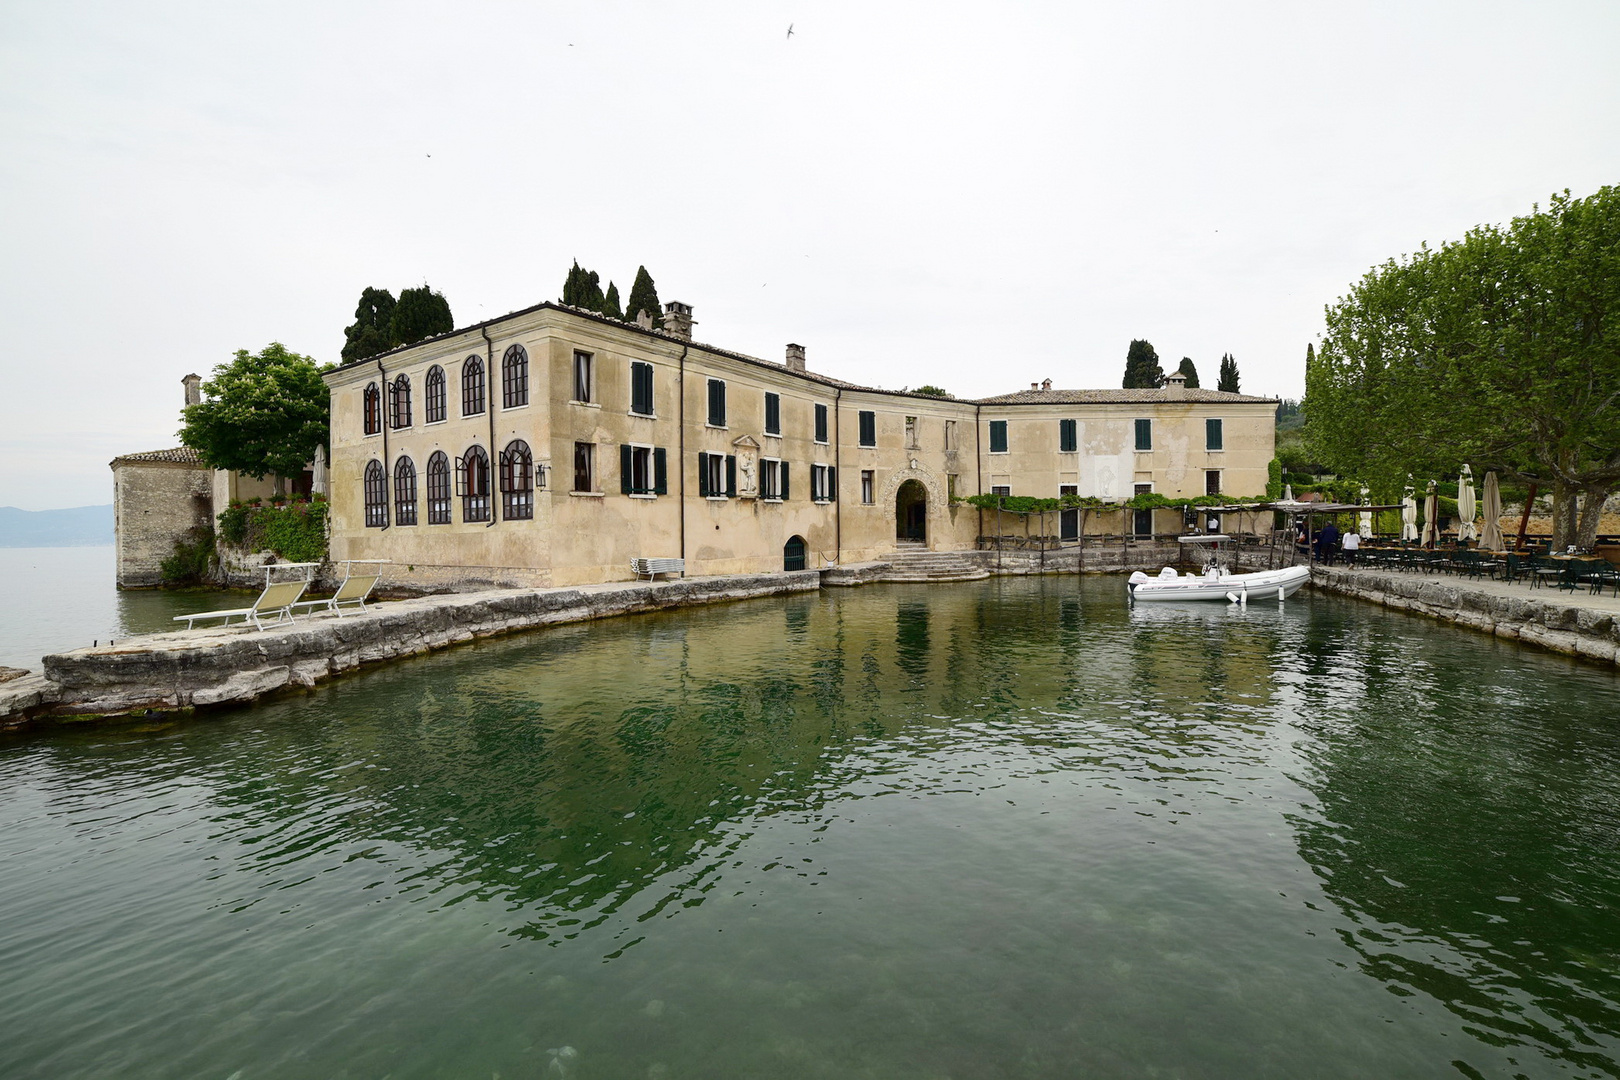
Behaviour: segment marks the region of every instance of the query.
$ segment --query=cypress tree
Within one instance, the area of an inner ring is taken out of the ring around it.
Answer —
[[[580,279],[584,273],[575,259],[566,277],[560,300],[562,304],[573,306],[580,306]]]
[[[407,345],[434,336],[451,332],[455,328],[450,308],[445,298],[425,284],[421,287],[402,290],[390,319],[390,335],[395,346]]]
[[[345,328],[345,343],[341,351],[341,357],[344,363],[360,360],[388,351],[395,343],[391,335],[390,321],[397,302],[389,290],[367,287],[363,291],[355,312],[355,323]]]
[[[654,282],[644,266],[640,266],[624,309],[625,317],[633,322],[641,311],[645,311],[652,317],[654,327],[660,327],[663,311]]]
[[[1231,354],[1223,354],[1220,366],[1219,380],[1217,389],[1224,392],[1239,393],[1240,378],[1237,366]]]
[[[1199,388],[1200,384],[1196,368],[1193,361],[1189,357],[1184,357],[1179,366],[1178,370],[1185,378],[1185,387],[1190,388]]]
[[[601,310],[602,314],[615,319],[620,319],[624,318],[616,285],[610,280]]]
[[[1130,342],[1122,387],[1127,388],[1156,388],[1163,385],[1164,374],[1157,354],[1150,342],[1140,339],[1135,339]]]

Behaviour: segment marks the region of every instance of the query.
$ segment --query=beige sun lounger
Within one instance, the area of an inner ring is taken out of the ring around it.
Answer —
[[[174,621],[187,621],[187,629],[193,628],[195,620],[221,617],[227,625],[232,617],[241,616],[245,621],[252,621],[256,628],[264,629],[264,619],[274,616],[272,624],[292,620],[292,608],[307,588],[308,581],[279,582],[268,585],[253,604],[248,608],[221,610],[175,616]]]
[[[366,601],[382,576],[380,572],[367,572],[346,577],[335,594],[329,598],[294,603],[290,607],[307,609],[313,615],[317,609],[323,609],[341,616],[341,607],[348,605],[357,606],[362,612],[366,610]]]

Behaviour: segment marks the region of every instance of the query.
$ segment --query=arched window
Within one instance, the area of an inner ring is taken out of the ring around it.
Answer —
[[[457,482],[458,494],[463,498],[463,522],[488,522],[490,518],[490,471],[488,455],[481,447],[474,445],[468,449],[463,457],[457,459]]]
[[[446,417],[446,397],[445,374],[442,367],[434,365],[427,372],[425,386],[424,421],[431,424],[444,421]]]
[[[514,344],[504,354],[502,365],[503,397],[503,408],[513,408],[528,405],[528,357],[522,346]]]
[[[365,388],[363,394],[363,413],[364,435],[378,434],[381,430],[381,420],[380,393],[376,382],[371,382]]]
[[[513,440],[500,455],[500,487],[502,494],[503,520],[528,520],[533,518],[534,497],[533,468],[532,455],[528,444],[522,440]]]
[[[463,416],[479,415],[484,411],[485,385],[483,360],[475,355],[467,358],[462,367],[462,376]]]
[[[392,383],[390,389],[390,426],[395,429],[408,428],[412,426],[411,382],[407,375],[401,374]]]
[[[436,451],[430,456],[427,466],[427,520],[429,525],[448,524],[452,521],[452,502],[449,459],[443,451]]]
[[[395,523],[401,526],[414,526],[418,523],[416,488],[416,471],[413,461],[407,456],[402,455],[396,461],[394,473]]]
[[[366,527],[386,527],[388,523],[388,515],[386,481],[383,465],[374,459],[367,463],[364,475],[364,501],[365,521]]]

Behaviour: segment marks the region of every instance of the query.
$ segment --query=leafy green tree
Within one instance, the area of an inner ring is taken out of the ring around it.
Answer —
[[[1137,339],[1131,341],[1128,350],[1127,359],[1122,386],[1126,388],[1157,388],[1164,384],[1164,375],[1158,355],[1151,344],[1147,340]]]
[[[651,316],[655,327],[660,326],[663,311],[654,282],[644,266],[639,266],[637,273],[624,309],[626,319],[632,321],[636,319],[640,312],[645,311]]]
[[[566,280],[561,301],[565,304],[600,313],[604,311],[605,297],[600,286],[600,278],[597,272],[584,270],[575,260]]]
[[[1220,364],[1217,389],[1223,392],[1240,393],[1240,378],[1238,368],[1232,354],[1223,354]]]
[[[615,284],[610,280],[601,309],[603,315],[616,319],[623,319],[623,313],[620,304],[619,294]]]
[[[1190,358],[1184,357],[1178,368],[1178,372],[1185,377],[1185,387],[1190,388],[1199,388],[1200,384],[1195,364]]]
[[[390,350],[395,344],[391,334],[390,322],[396,306],[395,298],[388,290],[367,287],[363,291],[355,313],[355,323],[345,328],[345,344],[340,353],[344,363],[365,359]]]
[[[292,352],[274,341],[256,355],[238,349],[233,362],[215,367],[212,378],[202,384],[203,401],[183,408],[182,444],[197,450],[206,465],[258,477],[274,475],[277,494],[285,493],[285,478],[298,475],[328,441],[330,397],[316,364],[309,358]]]
[[[916,394],[940,398],[949,398],[953,396],[950,393],[942,388],[931,384],[926,384],[916,388],[910,392]]]
[[[1396,490],[1407,472],[1436,478],[1455,474],[1461,462],[1552,488],[1555,544],[1592,544],[1604,499],[1620,485],[1620,247],[1620,187],[1606,186],[1584,199],[1572,199],[1567,191],[1506,226],[1480,225],[1456,241],[1375,267],[1328,311],[1322,348],[1307,371],[1307,434],[1318,456],[1332,468]]]
[[[449,305],[444,297],[425,284],[418,288],[408,288],[402,291],[390,319],[390,334],[395,348],[454,331],[454,322]]]

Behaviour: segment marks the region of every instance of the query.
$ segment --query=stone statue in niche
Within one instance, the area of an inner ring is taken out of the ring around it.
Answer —
[[[734,441],[733,445],[737,467],[738,496],[744,498],[758,498],[758,471],[759,445],[751,436],[746,435]]]

